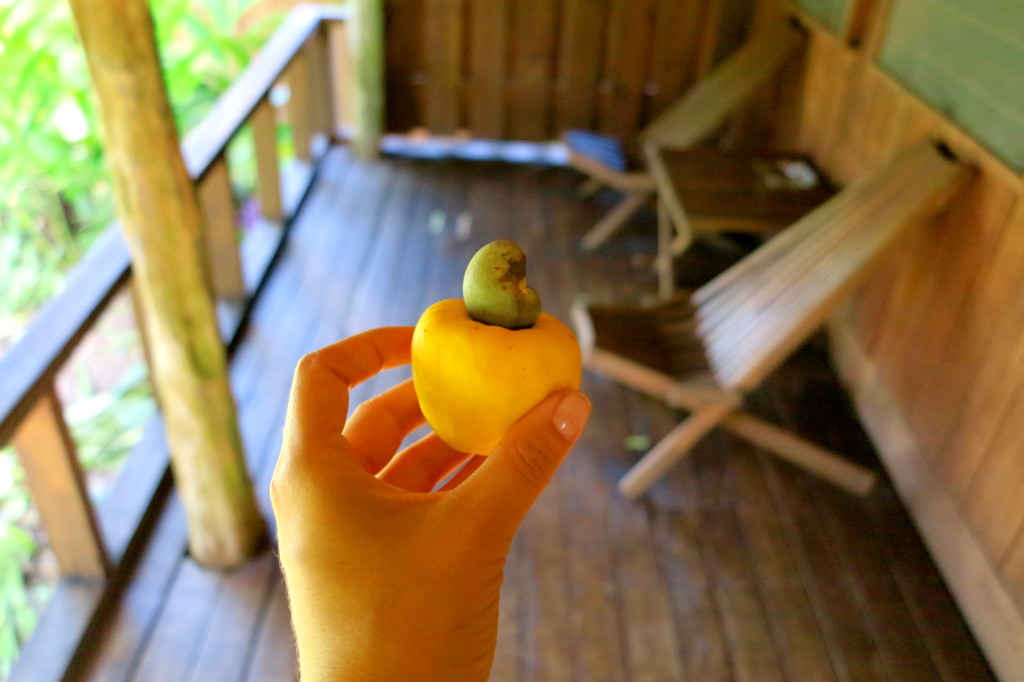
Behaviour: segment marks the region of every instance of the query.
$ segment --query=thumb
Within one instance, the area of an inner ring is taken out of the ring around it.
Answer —
[[[480,468],[468,481],[480,506],[480,515],[494,524],[506,520],[512,523],[510,529],[513,533],[529,509],[546,486],[579,437],[591,412],[591,405],[584,395],[576,391],[563,391],[551,395],[516,422]]]

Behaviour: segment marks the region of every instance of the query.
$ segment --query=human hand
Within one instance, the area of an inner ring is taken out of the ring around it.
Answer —
[[[573,390],[552,394],[516,423],[489,458],[454,451],[432,434],[396,453],[405,436],[424,423],[410,379],[364,403],[347,419],[349,389],[384,369],[409,362],[412,327],[375,329],[304,356],[296,368],[281,451],[271,484],[271,498],[278,527],[279,553],[287,585],[302,677],[308,680],[487,680],[493,658],[497,632],[498,602],[505,558],[519,524],[579,436],[591,410],[587,399]],[[433,490],[464,462],[465,466],[440,490]]]

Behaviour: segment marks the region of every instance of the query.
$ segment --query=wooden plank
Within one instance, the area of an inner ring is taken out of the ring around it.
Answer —
[[[214,608],[222,593],[218,574],[203,569],[186,557],[181,563],[164,599],[162,612],[142,651],[138,666],[133,673],[136,678],[157,681],[181,680],[188,679],[191,668],[210,623],[208,615]]]
[[[295,54],[284,75],[289,89],[289,98],[285,106],[287,121],[291,128],[292,140],[296,157],[301,161],[309,161],[312,157],[312,140],[314,132],[313,73],[309,50],[304,47]],[[308,41],[303,45],[308,45]]]
[[[1024,382],[1018,382],[1016,393],[1007,404],[1004,421],[987,449],[983,460],[968,479],[960,499],[962,512],[989,556],[1000,562],[1010,551],[1020,529],[1024,524],[1024,508],[1020,503],[1020,492],[1024,486],[1024,472],[1021,467],[1016,445],[1024,438],[1023,426],[1012,415],[1020,414],[1019,410],[1024,409]]]
[[[25,473],[25,481],[63,576],[102,581],[107,576],[109,561],[105,545],[77,458],[75,445],[65,422],[61,403],[53,386],[40,398],[16,431],[12,443]]]
[[[130,679],[150,626],[163,606],[163,597],[172,582],[188,541],[184,510],[177,495],[172,494],[163,506],[145,551],[134,570],[132,578],[102,622],[102,626],[90,639],[89,655],[81,656],[79,661],[84,679],[107,680]]]
[[[599,130],[603,133],[622,138],[630,136],[639,126],[648,72],[655,6],[653,0],[611,0],[607,25],[607,36],[602,70],[604,95],[601,99],[599,113]]]
[[[97,583],[71,580],[60,580],[55,587],[51,600],[41,615],[31,636],[21,646],[17,657],[7,675],[7,682],[31,682],[64,679],[73,663],[81,643],[79,634],[86,631],[96,609],[103,600],[104,586]]]
[[[324,24],[320,24],[317,31],[309,38],[305,49],[309,51],[311,63],[313,129],[316,134],[332,135],[333,122],[335,118],[333,106],[335,100],[334,89],[335,85],[330,76],[330,69],[328,49],[328,35],[327,28]]]
[[[473,136],[494,139],[502,139],[504,131],[507,42],[507,26],[510,10],[509,4],[504,0],[468,0],[468,40],[467,125]]]
[[[847,329],[837,325],[832,329],[836,360],[845,378],[858,379],[858,383],[850,385],[857,403],[858,411],[892,478],[959,605],[996,675],[1010,680],[1024,670],[1024,661],[1018,643],[1024,635],[1024,621],[1016,602],[978,542],[949,492],[940,482],[917,448],[913,435],[900,415],[886,386],[880,382],[874,362],[857,343]]]
[[[726,0],[707,0],[704,4],[704,10],[699,37],[699,41],[696,48],[696,64],[695,68],[698,81],[711,71],[716,64],[720,46],[720,34],[724,20]]]
[[[658,0],[654,8],[655,15],[651,43],[651,59],[649,76],[646,80],[648,101],[645,113],[644,125],[655,118],[692,86],[696,80],[697,52],[695,48],[701,35],[701,15],[704,3],[694,1]]]
[[[213,165],[198,187],[198,198],[203,217],[203,233],[205,245],[205,264],[207,281],[213,295],[218,299],[239,301],[245,298],[246,293],[239,250],[240,233],[236,224],[235,200],[226,158],[222,158]]]
[[[424,23],[424,0],[386,0],[384,4],[385,18],[385,71],[386,131],[404,133],[418,126],[424,125],[427,108],[427,65],[425,53],[429,47],[422,35]]]
[[[702,540],[701,549],[709,582],[722,625],[734,680],[783,680],[781,664],[748,555],[742,543],[734,540],[742,536],[734,508],[737,493],[734,480],[730,476],[725,458],[734,456],[726,440],[719,433],[707,438],[705,449],[691,460],[694,480],[693,494],[697,497]]]
[[[61,402],[52,383],[38,396],[16,428],[11,441],[25,474],[25,483],[47,535],[50,547],[55,553],[62,576],[103,581],[108,572],[109,558],[77,457],[75,444],[65,422]]]
[[[1005,555],[1000,562],[999,571],[1005,582],[1017,593],[1024,591],[1024,539],[1024,531],[1019,528],[1017,533]]]
[[[293,644],[293,637],[285,585],[282,581],[275,584],[267,610],[262,622],[252,653],[252,659],[244,678],[248,682],[281,682],[298,679],[297,657]]]
[[[995,260],[988,265],[989,282],[982,292],[983,296],[971,307],[972,333],[984,346],[970,356],[979,358],[978,363],[969,365],[975,371],[955,418],[949,420],[939,463],[939,472],[954,495],[960,495],[978,467],[982,466],[984,455],[989,452],[996,432],[1009,416],[1008,407],[1017,391],[1024,368],[1024,349],[1017,341],[1018,330],[1024,328],[1024,301],[1017,295],[1024,276],[1018,265],[1024,254],[1024,241],[1018,228],[1024,224],[1024,202],[1018,200],[1013,213],[1004,229]]]
[[[653,680],[681,679],[683,665],[675,625],[676,620],[668,602],[662,597],[666,589],[653,543],[649,518],[644,508],[620,495],[612,495],[608,518],[614,573],[619,599],[626,665],[634,679]],[[630,432],[642,432],[644,402],[635,394],[619,390],[619,397],[611,402],[609,413],[622,415]],[[605,465],[608,479],[622,472],[622,464],[609,458]],[[614,441],[621,443],[622,435]]]
[[[641,142],[664,147],[688,148],[704,140],[717,130],[729,115],[771,77],[789,55],[803,43],[804,38],[796,29],[785,24],[775,26],[753,37],[705,78],[688,91],[687,95],[672,106],[643,131]]]
[[[605,39],[607,3],[588,0],[566,0],[563,5],[559,43],[557,82],[557,91],[554,107],[556,132],[573,128],[589,130],[596,129],[596,110],[599,81],[601,74],[601,54]]]
[[[281,197],[279,157],[278,156],[277,129],[275,110],[268,100],[263,100],[254,111],[250,120],[253,132],[257,171],[257,194],[262,215],[269,221],[279,221],[283,219],[283,207]]]
[[[509,44],[511,49],[507,111],[507,128],[510,139],[534,141],[549,139],[552,135],[552,85],[556,72],[555,64],[558,16],[558,4],[541,0],[518,0],[513,6],[510,19],[511,30]]]
[[[931,267],[927,276],[917,280],[919,292],[913,309],[908,312],[908,324],[917,327],[923,324],[929,328],[926,343],[904,355],[906,370],[946,365],[954,357],[981,357],[987,353],[992,321],[972,316],[971,310],[978,310],[978,297],[985,281],[991,278],[1013,278],[1013,272],[992,270],[1000,259],[999,248],[1008,246],[1003,238],[1008,218],[1017,198],[1016,193],[987,177],[972,184],[934,226],[931,234],[935,248],[929,255],[932,263],[944,263],[942,268]],[[941,390],[928,390],[908,373],[901,373],[900,385],[910,388],[899,393],[907,398],[906,417],[912,428],[921,435],[919,442],[926,456],[938,458],[946,432],[933,426],[944,421],[936,415],[956,415],[963,407],[963,397],[977,376],[978,367],[963,368],[952,362]],[[964,235],[960,229],[963,224],[973,224],[972,235]]]
[[[424,24],[416,29],[419,33],[418,39],[422,41],[426,69],[425,108],[423,122],[429,131],[436,135],[446,135],[454,132],[463,122],[462,62],[464,41],[463,6],[465,0],[424,0]]]
[[[879,657],[889,677],[911,680],[935,680],[939,675],[924,639],[886,560],[861,502],[837,491],[818,486],[813,492],[822,511],[821,520],[835,540],[840,559],[850,567],[850,590],[857,599],[865,622],[879,647]],[[860,449],[849,434],[840,434],[837,422],[843,417],[846,404],[842,397],[826,389],[826,378],[816,375],[825,367],[814,367],[809,360],[805,378],[793,372],[783,379],[789,386],[776,389],[773,400],[784,421],[808,437],[829,447],[849,447],[851,456],[868,462],[871,454],[862,443]]]
[[[249,664],[255,633],[261,619],[265,617],[269,599],[282,580],[277,558],[272,552],[266,552],[222,578],[217,585],[216,607],[209,615],[209,622],[205,624],[205,635],[199,639],[199,649],[195,652],[189,679],[195,681],[241,679],[241,674]]]
[[[820,511],[814,503],[811,488],[820,484],[806,477],[794,477],[770,460],[762,460],[765,477],[776,506],[780,511],[782,524],[790,540],[808,596],[825,639],[836,675],[841,680],[855,681],[887,679],[881,662],[873,653],[878,646],[864,622],[854,595],[850,591],[848,570],[837,553],[836,542],[820,522]]]
[[[923,639],[927,651],[936,667],[939,679],[951,682],[957,680],[990,680],[994,678],[948,590],[935,568],[934,562],[923,545],[917,531],[892,488],[882,488],[868,501],[866,511],[872,522],[883,553]]]
[[[764,457],[758,451],[733,440],[729,442],[730,452],[724,454],[724,465],[728,467],[736,489],[737,520],[748,557],[782,669],[788,680],[837,680],[826,642],[807,594],[797,561],[789,546],[789,539],[770,495],[759,460]]]
[[[708,457],[709,443],[698,444],[699,450],[689,462],[676,468],[651,490],[650,497],[658,511],[651,520],[659,566],[665,577],[676,631],[677,648],[682,667],[682,679],[702,680],[726,682],[737,679],[726,622],[733,618],[722,611],[728,607],[719,601],[712,572],[718,568],[713,555],[714,550],[704,547],[715,540],[705,531],[703,507],[698,486],[703,485],[704,463]],[[647,404],[643,421],[634,416],[632,433],[648,435],[654,438],[669,431],[678,419],[678,414],[661,406]],[[755,620],[751,624],[756,628],[761,624]]]

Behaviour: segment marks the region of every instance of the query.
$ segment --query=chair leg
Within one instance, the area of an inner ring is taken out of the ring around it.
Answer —
[[[630,499],[635,499],[641,495],[674,464],[685,456],[696,443],[734,409],[734,405],[730,403],[713,404],[694,412],[684,421],[676,427],[623,476],[618,483],[618,490]]]
[[[578,197],[582,199],[587,199],[593,196],[604,186],[602,182],[595,178],[588,178],[581,184],[577,190]]]
[[[602,244],[615,232],[619,229],[649,200],[653,193],[647,191],[630,193],[621,201],[582,238],[582,247],[587,250],[595,249]]]
[[[877,479],[875,473],[850,461],[839,455],[809,442],[770,423],[748,414],[738,411],[726,416],[722,421],[722,426],[748,441],[817,476],[857,495],[865,495],[872,489]]]

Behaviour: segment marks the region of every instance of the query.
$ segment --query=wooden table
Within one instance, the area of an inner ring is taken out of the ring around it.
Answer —
[[[659,274],[659,290],[663,297],[669,295],[673,287],[672,261],[690,245],[699,232],[739,232],[772,234],[791,224],[832,195],[834,190],[806,158],[793,154],[748,154],[725,152],[715,149],[689,149],[649,148],[647,152],[658,195],[659,237],[657,267]]]

